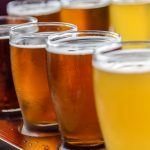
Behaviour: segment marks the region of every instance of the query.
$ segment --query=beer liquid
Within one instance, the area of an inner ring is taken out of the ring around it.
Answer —
[[[94,103],[94,99],[92,81],[92,68],[91,64],[92,58],[91,53],[87,54],[85,52],[81,54],[70,51],[70,54],[65,53],[55,50],[51,53],[49,51],[47,56],[48,60],[48,68],[49,80],[51,88],[54,105],[57,113],[57,117],[59,121],[60,127],[61,132],[65,142],[74,145],[82,146],[89,145],[93,146],[103,143],[101,134],[97,118],[96,111]]]
[[[60,6],[60,2],[54,1],[56,2],[51,1],[51,2],[46,3],[48,4],[43,3],[39,4],[21,4],[17,6],[11,6],[9,7],[8,5],[7,11],[9,15],[24,16],[33,16],[37,18],[39,22],[49,22],[51,21],[56,22],[60,21],[60,11],[61,7]]]
[[[107,60],[104,62],[100,61],[98,62],[94,61],[93,66],[94,64],[94,83],[96,103],[97,110],[99,121],[100,121],[106,146],[108,150],[131,150],[135,149],[137,150],[146,149],[150,149],[150,141],[149,143],[150,136],[150,119],[149,121],[150,108],[150,51],[138,50],[139,51],[134,50],[128,51],[124,50],[121,52],[110,53],[110,58],[108,62]]]
[[[17,44],[20,44],[19,46],[15,45],[11,45],[11,61],[15,86],[21,109],[23,114],[25,124],[29,130],[33,125],[33,129],[39,126],[39,129],[45,126],[49,127],[50,124],[55,123],[56,123],[56,118],[54,110],[52,105],[50,91],[49,91],[47,75],[46,66],[46,53],[45,48],[34,45],[32,47],[24,45],[21,46],[24,43],[20,40]],[[32,44],[36,44],[35,41],[29,40]],[[36,42],[39,43],[39,41]]]
[[[149,19],[150,17],[150,3],[148,2],[115,2],[110,5],[110,20],[112,29],[119,34],[120,34],[123,40],[149,40],[150,38],[150,27],[149,29],[150,23]]]
[[[4,37],[0,38],[0,112],[6,112],[10,110],[11,109],[19,108],[18,103],[15,90],[14,87],[14,83],[13,83],[10,61],[10,54],[9,41],[8,37]]]
[[[97,3],[93,3],[83,2],[76,0],[78,1],[71,1],[71,3],[67,5],[64,5],[61,12],[61,21],[64,22],[69,22],[73,24],[77,25],[78,29],[83,30],[108,30],[109,28],[109,19],[108,4],[107,2]]]

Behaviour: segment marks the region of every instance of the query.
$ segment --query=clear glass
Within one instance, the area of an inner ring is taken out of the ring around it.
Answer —
[[[96,104],[96,108],[99,120],[104,138],[107,150],[130,150],[137,149],[135,150],[148,149],[150,146],[149,140],[150,138],[150,124],[149,117],[150,111],[149,107],[150,103],[150,41],[132,41],[128,42],[106,44],[94,53],[93,59],[94,87]]]
[[[33,16],[37,18],[39,22],[56,22],[60,21],[60,16],[61,4],[59,0],[22,0],[20,1],[12,1],[8,3],[7,8],[7,12],[9,15],[22,16]]]
[[[26,135],[39,137],[45,136],[49,136],[57,133],[58,127],[55,112],[51,100],[51,95],[50,90],[48,86],[47,72],[46,65],[46,53],[45,48],[46,44],[46,40],[48,36],[57,32],[66,32],[72,30],[77,30],[76,26],[68,23],[53,22],[47,23],[49,22],[41,22],[37,23],[33,23],[17,26],[12,28],[10,32],[11,57],[11,64],[14,82],[17,95],[21,109],[23,117],[24,124],[21,129],[21,133]]]
[[[12,119],[12,115],[14,117],[18,116],[18,115],[20,111],[16,94],[12,77],[11,67],[10,62],[10,56],[9,37],[9,32],[10,28],[16,25],[16,24],[20,24],[30,22],[37,22],[37,19],[32,17],[22,17],[4,16],[0,16],[0,118],[3,117],[9,117],[9,115]]]
[[[62,5],[61,16],[61,21],[68,22],[72,23],[77,25],[79,30],[109,30],[109,6],[110,0],[61,0]],[[78,16],[78,17],[76,20],[75,18]]]
[[[94,50],[100,47],[106,42],[115,41],[120,41],[120,36],[116,33],[100,31],[81,31],[75,32],[64,33],[56,35],[50,36],[47,43],[47,62],[49,82],[51,89],[53,103],[55,108],[59,124],[63,142],[65,147],[77,148],[91,148],[93,147],[98,149],[103,143],[102,135],[99,127],[95,107],[94,102],[94,98],[92,82],[92,54]]]
[[[150,27],[149,29],[150,21],[149,22],[150,14],[150,1],[136,0],[112,0],[111,3],[109,11],[110,17],[110,23],[113,31],[119,33],[124,41],[131,40],[150,40]]]

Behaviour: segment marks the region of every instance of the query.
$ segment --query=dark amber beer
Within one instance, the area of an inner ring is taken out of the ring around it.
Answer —
[[[56,22],[60,21],[60,15],[61,5],[59,1],[57,0],[48,0],[44,1],[34,0],[24,0],[22,1],[13,1],[8,3],[7,8],[7,12],[9,15],[22,16],[33,16],[37,18],[39,22],[49,22],[51,21]]]
[[[92,56],[93,50],[99,47],[103,42],[116,41],[120,40],[120,38],[117,34],[108,32],[93,32],[85,31],[83,32],[76,32],[68,33],[60,35],[54,35],[53,37],[49,37],[47,49],[47,57],[48,73],[49,81],[51,89],[52,97],[55,108],[60,126],[60,130],[65,144],[70,145],[76,147],[94,147],[103,144],[102,134],[101,134],[96,112],[95,108],[94,99],[92,79]]]
[[[46,53],[45,48],[46,44],[45,40],[46,40],[48,36],[54,32],[59,32],[76,29],[76,27],[70,24],[60,23],[43,23],[34,23],[13,27],[10,33],[11,37],[10,45],[11,43],[11,63],[14,82],[19,102],[23,115],[24,125],[21,131],[24,134],[32,136],[46,136],[51,135],[51,132],[56,131],[57,127],[57,122],[55,112],[52,103],[50,90],[48,86],[47,70],[46,65]]]
[[[65,22],[69,22],[74,24],[77,25],[80,30],[109,30],[109,15],[108,6],[109,4],[107,0],[94,0],[96,1],[90,0],[61,0],[62,2],[61,20],[61,21]]]
[[[7,110],[12,109],[19,108],[16,95],[12,78],[10,63],[10,58],[9,43],[9,39],[6,37],[1,37],[0,42],[0,108],[1,112],[7,112]]]
[[[19,111],[19,107],[17,98],[16,94],[12,77],[11,67],[10,60],[10,56],[9,37],[9,32],[10,28],[16,24],[18,24],[28,22],[35,22],[36,20],[35,18],[31,17],[16,17],[0,16],[0,113],[2,113],[1,116],[6,115],[6,113],[13,114]]]

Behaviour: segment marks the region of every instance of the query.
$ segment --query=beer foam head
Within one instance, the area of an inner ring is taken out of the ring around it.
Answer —
[[[102,1],[96,0],[74,0],[76,1],[72,0],[68,1],[70,0],[60,0],[62,1],[62,5],[66,8],[73,9],[90,9],[103,7],[108,5],[109,4],[109,0],[100,0]]]
[[[63,34],[58,35],[49,37],[48,41],[47,42],[47,51],[51,53],[59,54],[70,55],[78,55],[93,54],[93,52],[97,49],[98,49],[105,43],[115,41],[119,41],[120,39],[119,37],[117,38],[109,36],[106,35],[106,36],[99,35],[99,36],[90,35],[90,32],[89,35],[80,36],[80,32],[79,31],[79,36],[78,34],[77,36],[78,32],[74,32],[73,34],[67,33],[63,35]],[[88,31],[83,31],[83,33],[88,34]],[[82,31],[81,32],[82,34]],[[98,31],[97,32],[98,34]]]
[[[97,59],[94,59],[93,62],[93,66],[99,70],[103,70],[107,72],[117,73],[126,74],[132,74],[136,73],[150,72],[150,49],[146,49],[146,48],[144,49],[138,49],[121,50],[113,52],[111,52],[107,54],[102,54],[98,56],[97,55]]]
[[[32,34],[27,35],[27,33],[25,36],[13,39],[14,40],[10,40],[10,44],[15,47],[22,48],[45,48],[46,46],[46,37],[42,36],[39,36],[35,34],[30,35]]]
[[[10,2],[7,7],[7,12],[9,15],[24,16],[37,16],[50,14],[55,13],[59,11],[60,11],[61,5],[60,7],[60,2],[56,1],[50,1],[46,3],[42,2],[44,3],[32,3],[34,4],[30,3],[29,4],[27,3],[21,3],[20,1],[20,5],[13,5],[13,1],[12,3]]]

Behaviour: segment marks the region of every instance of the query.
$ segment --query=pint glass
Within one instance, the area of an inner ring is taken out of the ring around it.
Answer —
[[[90,147],[99,147],[103,142],[102,136],[100,130],[98,123],[94,102],[93,86],[92,81],[92,54],[94,50],[100,47],[103,43],[113,41],[119,41],[120,39],[119,35],[115,33],[100,31],[81,31],[77,32],[73,32],[56,35],[49,37],[47,45],[47,61],[49,82],[51,89],[53,103],[55,108],[58,120],[60,126],[60,130],[65,147],[77,147],[81,148]]]
[[[13,1],[8,3],[7,8],[7,12],[9,15],[22,16],[33,16],[37,18],[39,22],[52,22],[50,21],[56,22],[60,21],[60,15],[61,5],[59,1],[59,0],[27,0],[22,0],[20,1]]]
[[[46,64],[46,53],[45,48],[46,44],[46,40],[48,36],[55,32],[60,32],[72,30],[76,30],[76,26],[71,24],[63,23],[52,23],[54,22],[48,23],[40,22],[38,23],[34,23],[26,24],[14,27],[10,30],[11,60],[12,72],[16,91],[19,102],[22,112],[23,117],[24,125],[21,130],[21,133],[26,135],[33,136],[49,136],[52,132],[56,133],[57,127],[57,123],[55,113],[52,105],[51,98],[51,94],[48,85],[47,73]]]
[[[94,84],[96,104],[97,112],[105,142],[107,150],[133,150],[150,149],[150,143],[149,141],[150,137],[150,120],[149,122],[150,106],[150,42],[133,41],[129,42],[106,44],[95,52],[93,60],[94,74]],[[105,51],[102,54],[101,50]]]
[[[73,24],[77,25],[80,30],[109,30],[109,9],[109,0],[61,0],[62,4],[61,19],[61,21],[73,23]]]
[[[123,0],[113,0],[111,1],[110,10],[110,23],[113,30],[113,31],[118,33],[121,35],[122,39],[123,40],[127,41],[128,40],[150,40],[150,27],[149,29],[150,23],[149,19],[150,17],[150,8],[149,10],[150,3],[149,1],[135,0],[136,1],[128,0],[129,1]]]
[[[4,117],[8,116],[5,114],[13,115],[13,116],[20,111],[18,104],[18,99],[17,101],[16,93],[14,88],[14,84],[12,79],[12,75],[10,61],[10,56],[9,37],[9,32],[10,28],[16,24],[19,24],[29,22],[35,22],[37,21],[36,18],[30,17],[22,17],[4,16],[0,16],[0,117]]]

